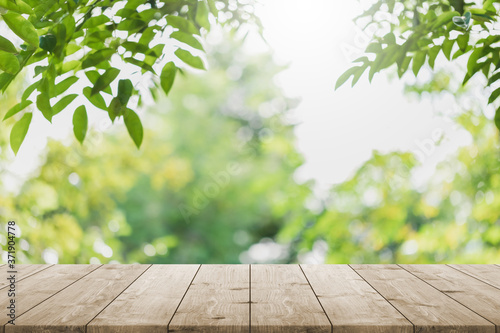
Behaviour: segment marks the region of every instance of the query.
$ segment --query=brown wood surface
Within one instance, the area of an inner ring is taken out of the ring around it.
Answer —
[[[416,332],[467,332],[474,333],[485,332],[495,333],[495,328],[493,324],[410,273],[396,265],[351,265],[362,277],[388,301],[392,304],[407,318],[414,324]]]
[[[152,333],[167,332],[167,327],[196,273],[200,265],[153,265],[116,299],[87,326],[87,333]]]
[[[16,285],[16,304],[15,302],[16,316],[18,317],[37,305],[91,272],[101,265],[54,265],[20,281]],[[0,295],[0,308],[5,310],[10,303],[10,299],[6,293],[2,292]],[[11,319],[5,315],[0,317],[1,332],[4,332],[4,325]],[[25,295],[29,295],[29,297],[21,297]]]
[[[449,266],[465,273],[476,278],[493,286],[500,289],[500,267],[496,265],[491,265],[478,264],[474,265],[449,265]]]
[[[308,280],[333,325],[333,332],[350,332],[354,333],[375,332],[409,332],[413,332],[413,325],[350,267],[346,265],[301,265]]]
[[[54,295],[17,318],[15,326],[7,325],[5,331],[7,333],[14,332],[18,333],[47,332],[85,332],[85,326],[147,269],[150,265],[104,265],[77,281],[67,288]]]
[[[281,332],[306,332],[310,333],[323,332],[331,332],[331,325],[318,300],[298,265],[251,265],[251,333]]]
[[[440,291],[452,298],[496,325],[497,329],[500,328],[500,290],[477,279],[468,275],[458,272],[449,266],[441,265],[399,265]]]
[[[16,291],[16,326],[6,324],[8,297],[7,266],[0,266],[2,289],[0,293],[0,307],[5,309],[0,324],[0,332],[68,332],[109,333],[206,332],[249,332],[253,333],[296,332],[483,332],[500,333],[500,266],[494,265],[253,265],[22,265],[16,265],[17,272]]]
[[[249,265],[202,265],[199,270],[169,325],[169,332],[248,332],[249,328]]]
[[[15,265],[15,269],[14,269],[16,277],[16,281],[18,282],[48,268],[53,265],[45,264],[18,264],[20,265]],[[0,268],[1,272],[2,272],[2,276],[6,276],[11,269],[7,265]],[[7,287],[9,283],[6,279],[2,278],[0,281],[0,289]]]

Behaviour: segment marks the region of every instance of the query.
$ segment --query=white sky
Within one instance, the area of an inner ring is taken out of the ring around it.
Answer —
[[[306,163],[297,173],[297,180],[315,179],[322,190],[347,178],[365,161],[370,158],[373,150],[385,152],[398,150],[419,152],[423,162],[423,174],[430,175],[437,161],[441,160],[468,140],[447,118],[437,116],[436,111],[449,112],[447,103],[438,105],[428,100],[420,102],[403,97],[403,83],[396,79],[389,83],[384,74],[376,74],[371,85],[364,75],[355,87],[350,89],[350,82],[334,92],[335,81],[350,65],[350,60],[341,49],[357,50],[361,53],[368,41],[355,26],[352,20],[360,11],[358,1],[322,0],[264,0],[258,12],[264,24],[266,38],[274,50],[277,62],[289,64],[289,68],[280,75],[278,82],[290,97],[299,97],[302,101],[295,114],[300,124],[296,129],[298,149],[306,156]],[[13,160],[8,169],[13,177],[9,177],[7,185],[14,189],[19,183],[16,179],[36,167],[36,160],[33,156],[42,151],[46,144],[46,137],[64,138],[71,129],[71,112],[55,117],[52,126],[39,113],[35,112],[30,131],[17,156]],[[434,131],[442,131],[446,137],[438,148],[432,144]],[[260,48],[256,41],[255,48]]]

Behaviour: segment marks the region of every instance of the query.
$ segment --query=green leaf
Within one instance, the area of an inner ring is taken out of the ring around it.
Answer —
[[[34,70],[35,74],[34,77],[36,77],[47,70],[48,68],[48,66],[36,66]]]
[[[383,36],[382,41],[387,44],[396,44],[396,40],[395,36],[393,32],[390,32]]]
[[[443,53],[448,60],[450,60],[451,54],[452,49],[455,41],[453,40],[447,39],[446,38],[442,44],[442,49]]]
[[[20,65],[18,60],[16,56],[11,53],[6,52],[4,51],[0,51],[0,69],[4,71],[5,72],[12,74],[16,74],[20,69]]]
[[[129,33],[133,33],[137,32],[147,25],[145,21],[134,19],[125,19],[118,24],[116,30],[128,31]]]
[[[441,48],[439,45],[437,45],[428,50],[428,56],[429,54],[428,62],[430,66],[432,69],[434,68],[435,60]]]
[[[177,70],[177,68],[173,62],[169,62],[163,67],[160,78],[161,82],[161,86],[167,96],[171,89],[174,81]]]
[[[196,15],[195,19],[197,23],[208,31],[210,31],[210,24],[208,16],[209,14],[209,9],[207,5],[204,0],[200,0],[202,1],[198,1],[197,6]]]
[[[82,144],[86,135],[87,130],[88,126],[88,118],[85,106],[83,105],[82,105],[75,110],[72,121],[73,125],[73,130],[74,134],[78,141]]]
[[[82,69],[85,69],[89,67],[95,66],[102,62],[110,59],[111,57],[115,52],[115,50],[111,48],[106,48],[104,49],[99,50],[96,52],[88,55],[82,63]]]
[[[61,69],[61,74],[63,74],[75,69],[79,67],[77,66],[83,65],[81,64],[83,63],[78,60],[72,60],[63,63]]]
[[[148,46],[149,44],[153,39],[156,35],[156,33],[161,29],[160,27],[155,25],[156,26],[150,26],[145,29],[142,32],[139,42],[140,44]]]
[[[98,78],[91,91],[91,95],[94,95],[101,91],[110,85],[116,78],[119,74],[121,70],[112,67],[108,69]]]
[[[145,54],[149,56],[152,56],[158,58],[162,56],[165,45],[163,44],[158,44],[148,50]]]
[[[12,149],[16,155],[28,131],[32,118],[32,113],[26,113],[13,127],[10,136],[10,145]]]
[[[182,31],[187,33],[200,35],[200,33],[193,23],[184,18],[179,16],[170,15],[166,16],[167,24]]]
[[[398,64],[398,75],[400,79],[407,70],[409,66],[411,59],[412,58],[408,56],[404,56],[406,57],[401,61],[401,64]]]
[[[120,45],[126,49],[126,50],[131,52],[134,53],[146,53],[149,49],[150,48],[146,45],[134,42],[127,41],[123,43]]]
[[[102,14],[98,16],[91,17],[85,21],[83,25],[82,24],[82,29],[93,28],[95,28],[103,24],[110,22],[110,18],[107,16],[103,14]]]
[[[341,86],[352,76],[354,76],[359,69],[363,67],[359,66],[356,66],[358,67],[352,67],[346,71],[337,79],[335,87],[335,90],[339,88]]]
[[[208,6],[212,15],[214,15],[217,19],[218,15],[218,10],[215,4],[215,0],[207,0]]]
[[[494,120],[496,126],[500,131],[500,109],[499,107],[496,111],[495,115]]]
[[[115,118],[121,115],[123,115],[123,113],[126,109],[127,108],[123,105],[118,97],[116,97],[112,99],[108,108],[108,114],[112,122],[114,122]]]
[[[199,50],[205,51],[204,50],[202,45],[193,35],[180,31],[173,31],[175,32],[171,33],[170,37],[175,39],[190,46]]]
[[[456,40],[459,47],[462,52],[465,52],[467,48],[469,39],[469,34],[461,34],[463,35],[459,35]]]
[[[488,15],[482,14],[472,14],[472,18],[477,21],[484,22],[489,22],[494,21],[494,18]]]
[[[10,10],[20,14],[32,14],[33,12],[32,8],[22,0],[18,0],[14,1],[10,0],[0,0],[0,8],[2,8]]]
[[[17,53],[17,50],[13,44],[7,39],[2,36],[0,36],[0,50],[3,51],[11,53]]]
[[[194,56],[189,52],[185,50],[179,49],[177,49],[174,53],[175,55],[185,63],[189,65],[194,68],[203,70],[204,69],[205,69],[203,62],[200,57]]]
[[[139,149],[143,139],[143,128],[140,119],[136,113],[132,110],[128,108],[124,114],[124,121],[129,134],[137,147]]]
[[[67,107],[78,95],[79,94],[71,94],[66,96],[65,96],[62,98],[52,107],[53,111],[53,115],[55,115],[59,113]]]
[[[362,75],[368,66],[368,64],[365,64],[360,67],[358,67],[358,69],[353,76],[352,83],[351,82],[351,87],[355,87],[354,86],[359,80]]]
[[[79,80],[79,78],[75,76],[70,76],[56,85],[55,88],[55,95],[57,96],[63,93],[68,89],[75,83]]]
[[[18,36],[29,44],[35,47],[39,47],[39,40],[37,32],[32,23],[25,19],[24,17],[17,13],[12,12],[8,12],[2,15],[5,22],[12,31]]]
[[[496,11],[495,6],[494,8],[493,3],[496,1],[494,0],[485,0],[483,3],[483,9],[491,11]]]
[[[123,79],[125,80],[120,80],[118,84],[118,93],[117,97],[120,102],[121,106],[126,106],[132,94],[133,90],[133,86],[132,82],[128,79]]]
[[[51,34],[47,34],[47,35],[40,36],[39,40],[39,44],[40,48],[52,53],[54,50],[56,46],[57,42],[57,38],[55,35]]]
[[[23,100],[27,100],[33,92],[40,84],[41,81],[36,81],[27,88],[24,92],[21,98]]]
[[[488,83],[487,84],[488,86],[500,79],[500,72],[497,72],[488,79]]]
[[[44,93],[40,93],[37,97],[36,103],[37,107],[48,121],[51,122],[53,114],[52,108],[50,104],[50,100],[48,96]]]
[[[379,43],[373,42],[375,43],[370,43],[365,50],[365,53],[374,53],[376,54],[382,51],[382,47]]]
[[[438,16],[432,25],[430,29],[431,31],[436,29],[448,23],[452,20],[454,16],[458,16],[461,15],[457,12],[455,11],[447,11]]]
[[[470,75],[474,74],[477,63],[478,60],[482,57],[483,51],[484,49],[480,47],[475,49],[474,49],[469,58],[467,64],[467,73]]]
[[[149,71],[155,74],[156,74],[153,68],[153,67],[142,61],[136,59],[132,57],[127,57],[129,58],[125,58],[124,61],[130,63],[139,67],[147,71]]]
[[[16,105],[10,109],[9,110],[4,117],[3,120],[5,120],[11,117],[24,109],[28,106],[32,104],[32,101],[30,101],[24,100]]]
[[[417,76],[420,69],[425,62],[426,56],[426,52],[424,51],[420,51],[418,52],[417,52],[413,59],[412,68],[414,75]]]
[[[489,98],[488,103],[489,104],[490,104],[496,100],[500,95],[500,88],[498,88],[492,92]]]
[[[91,92],[92,88],[90,87],[84,87],[83,92],[84,96],[96,107],[106,111],[108,110],[108,108],[102,95],[100,94],[91,95]]]

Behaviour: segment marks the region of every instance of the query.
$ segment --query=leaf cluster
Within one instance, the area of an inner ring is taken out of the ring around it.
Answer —
[[[376,26],[384,35],[375,34],[372,41],[365,50],[366,55],[355,60],[356,65],[344,72],[335,83],[337,89],[352,77],[352,85],[356,84],[364,72],[368,71],[368,77],[370,82],[375,74],[394,65],[397,65],[397,73],[400,78],[407,72],[411,71],[416,77],[425,64],[434,69],[436,58],[441,52],[449,62],[463,56],[468,57],[467,68],[462,81],[464,85],[477,73],[482,73],[488,82],[486,85],[496,87],[490,96],[488,103],[494,103],[500,95],[500,89],[497,82],[500,78],[500,36],[494,27],[498,20],[498,12],[500,1],[486,0],[480,5],[474,2],[466,2],[462,0],[445,1],[441,0],[424,1],[416,0],[397,1],[393,0],[379,0],[356,19],[358,24],[363,23],[365,31]],[[500,129],[500,108],[496,112],[495,123]],[[385,26],[390,31],[383,31]]]
[[[199,70],[205,69],[205,64],[200,55],[204,53],[201,37],[216,23],[237,28],[242,22],[255,20],[248,8],[230,0],[185,0],[181,1],[165,0],[0,0],[0,16],[8,28],[0,34],[0,89],[3,93],[13,80],[26,68],[30,68],[34,73],[33,83],[22,93],[19,103],[5,113],[4,120],[23,112],[11,131],[11,148],[17,152],[27,133],[32,117],[30,109],[39,110],[50,123],[54,116],[67,109],[74,109],[73,124],[75,136],[82,144],[86,135],[88,123],[87,108],[78,97],[82,96],[97,109],[107,112],[112,122],[122,116],[129,133],[137,147],[141,145],[143,134],[142,125],[130,97],[137,96],[137,106],[141,105],[144,92],[122,72],[125,64],[130,64],[142,76],[152,80],[148,88],[154,99],[158,98],[158,91],[162,90],[168,95],[182,63]],[[174,41],[175,47],[171,52],[165,45],[167,41]],[[71,104],[79,102],[80,106],[69,108]]]

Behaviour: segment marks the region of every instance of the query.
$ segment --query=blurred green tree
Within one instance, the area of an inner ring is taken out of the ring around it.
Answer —
[[[294,146],[293,126],[287,122],[287,115],[296,102],[285,97],[272,79],[282,68],[273,64],[271,54],[247,55],[242,41],[233,45],[226,41],[207,49],[213,66],[210,71],[195,75],[180,76],[170,97],[161,99],[156,106],[147,111],[150,115],[146,123],[145,147],[139,151],[131,150],[122,131],[107,131],[103,134],[91,128],[85,145],[50,142],[38,175],[27,180],[18,195],[1,194],[0,221],[15,219],[20,226],[23,245],[18,255],[22,262],[40,262],[57,257],[60,263],[110,262],[114,260],[124,263],[235,263],[239,261],[239,254],[263,237],[273,237],[286,222],[306,217],[310,214],[304,207],[304,202],[311,192],[308,184],[298,185],[293,181],[293,173],[303,161]]]
[[[478,113],[468,112],[461,115],[457,120],[472,136],[472,143],[458,150],[457,154],[441,163],[423,190],[415,188],[411,181],[412,174],[419,165],[413,154],[396,152],[387,154],[374,153],[372,158],[356,171],[352,178],[332,188],[324,211],[320,213],[315,223],[305,226],[298,221],[284,227],[279,234],[280,242],[290,242],[300,234],[300,239],[294,252],[301,254],[312,250],[316,242],[325,242],[328,246],[326,261],[332,263],[494,263],[500,259],[500,154],[497,130],[487,118]]]

